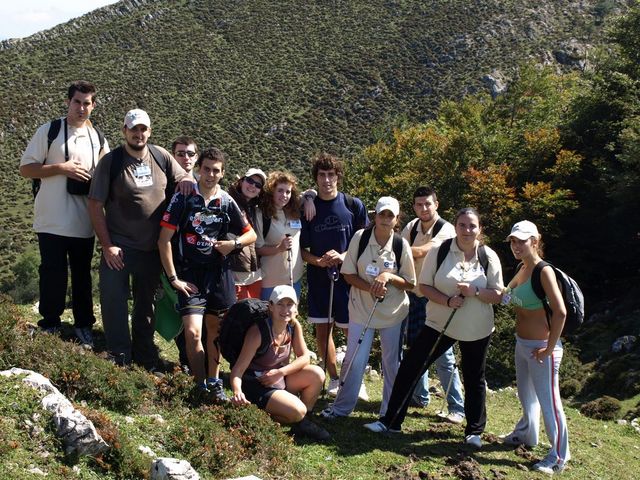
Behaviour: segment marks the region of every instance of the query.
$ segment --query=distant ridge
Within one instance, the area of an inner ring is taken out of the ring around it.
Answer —
[[[421,121],[432,117],[442,99],[488,90],[489,74],[505,84],[522,61],[556,63],[559,58],[567,67],[585,65],[580,52],[598,44],[606,19],[598,1],[479,1],[359,0],[315,2],[282,1],[125,0],[24,39],[0,42],[0,183],[2,187],[0,199],[0,275],[4,275],[19,253],[35,238],[31,231],[31,197],[27,181],[18,176],[18,162],[24,147],[39,124],[64,113],[63,94],[70,80],[88,78],[99,86],[99,104],[93,119],[103,128],[112,145],[121,142],[120,123],[125,110],[137,106],[149,110],[153,125],[152,141],[166,146],[178,134],[191,133],[201,145],[220,145],[230,156],[228,179],[251,164],[268,169],[290,168],[307,184],[307,160],[314,151],[331,150],[348,158],[374,139],[379,132],[402,121]],[[625,1],[607,2],[609,15],[624,8]]]

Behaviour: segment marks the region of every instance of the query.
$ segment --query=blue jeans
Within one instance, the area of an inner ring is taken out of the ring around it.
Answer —
[[[458,413],[464,416],[464,398],[462,392],[462,386],[458,370],[455,365],[455,357],[452,347],[435,360],[436,369],[445,393],[451,380],[451,384],[447,397],[448,409],[449,413]],[[426,307],[428,300],[424,297],[419,297],[412,292],[409,292],[410,306],[409,312],[404,322],[406,329],[406,343],[409,348],[419,335],[426,322]],[[428,405],[430,400],[428,370],[419,380],[413,393],[412,398],[415,403],[424,406]]]

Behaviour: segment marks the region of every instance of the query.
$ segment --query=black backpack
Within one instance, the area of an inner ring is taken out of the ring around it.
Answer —
[[[401,264],[402,248],[403,248],[402,241],[402,237],[396,233],[394,233],[392,247],[396,260],[397,271],[400,271]],[[365,228],[359,241],[357,258],[356,259],[356,263],[364,251],[369,242],[373,229],[373,227],[369,228]]]
[[[270,302],[252,298],[240,300],[229,308],[222,321],[218,340],[222,356],[228,361],[231,367],[235,364],[241,352],[247,330],[253,325],[257,325],[260,331],[262,340],[260,346],[256,352],[256,356],[263,355],[268,349],[271,342],[271,330],[268,323],[269,313],[268,306]]]
[[[544,291],[541,281],[541,271],[545,266],[549,266],[554,270],[558,286],[567,312],[563,329],[561,335],[564,336],[572,333],[581,326],[584,320],[584,297],[582,292],[576,281],[564,272],[550,263],[541,260],[534,268],[531,276],[532,288],[537,297],[542,300],[549,325],[552,312]]]
[[[58,135],[63,121],[66,123],[66,119],[56,118],[50,122],[50,126],[47,135],[47,154],[51,146],[51,145]],[[35,198],[41,186],[41,178],[32,179],[32,189],[33,197]],[[94,126],[93,127],[99,139],[100,148],[99,152],[102,152],[104,148],[105,138],[103,132]],[[65,149],[65,160],[68,161],[68,153]],[[46,157],[43,162],[43,165],[46,164]],[[67,140],[65,137],[65,146]]]
[[[438,218],[433,227],[432,234],[431,238],[434,238],[439,232],[446,222],[443,218]],[[410,239],[409,244],[412,246],[417,236],[419,224],[422,222],[418,219],[414,224],[410,232]]]

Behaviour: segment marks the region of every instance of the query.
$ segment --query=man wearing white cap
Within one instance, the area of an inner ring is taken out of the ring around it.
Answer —
[[[34,192],[38,192],[35,198],[33,227],[37,234],[40,253],[39,282],[40,286],[39,311],[43,318],[37,323],[43,330],[52,333],[59,331],[66,298],[69,267],[71,272],[72,293],[71,298],[76,336],[83,345],[93,346],[92,325],[96,322],[93,312],[91,266],[95,239],[87,208],[87,191],[94,169],[102,156],[110,150],[108,144],[92,124],[89,117],[96,105],[96,88],[92,83],[80,80],[69,85],[66,102],[68,110],[65,117],[56,119],[41,126],[28,144],[20,163],[20,175],[34,179]]]
[[[102,256],[100,266],[100,297],[103,323],[108,350],[118,364],[129,364],[132,360],[148,369],[157,368],[159,360],[158,351],[153,341],[154,329],[153,302],[161,267],[158,254],[157,243],[161,217],[165,206],[167,186],[185,179],[185,189],[192,190],[192,179],[165,149],[147,143],[151,133],[151,123],[147,112],[135,108],[125,115],[123,129],[125,143],[104,157],[96,169],[89,194],[89,211],[92,222],[102,248]],[[128,322],[128,304],[130,276],[133,296],[132,327],[130,334]]]

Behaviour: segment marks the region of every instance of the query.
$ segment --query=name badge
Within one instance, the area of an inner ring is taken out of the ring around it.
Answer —
[[[134,176],[135,182],[137,187],[148,187],[153,185],[153,182],[151,174],[151,168],[147,165],[140,165],[135,168],[134,172]]]
[[[300,229],[302,228],[302,224],[300,219],[296,219],[294,220],[290,220],[289,223],[289,227],[293,229]]]
[[[380,271],[379,267],[377,265],[369,264],[368,264],[366,268],[366,273],[367,275],[375,277],[379,275]]]

